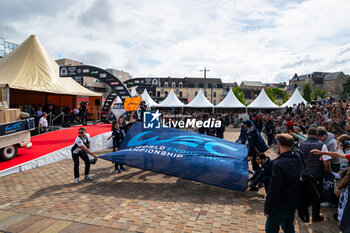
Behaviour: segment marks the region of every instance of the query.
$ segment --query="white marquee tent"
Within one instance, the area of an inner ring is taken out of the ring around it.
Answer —
[[[155,107],[159,105],[150,97],[150,96],[147,91],[147,89],[145,89],[141,96],[142,97],[142,101],[143,99],[147,104],[150,107]]]
[[[35,35],[30,35],[25,41],[9,54],[0,60],[0,85],[7,85],[11,88],[21,90],[59,94],[83,96],[101,96],[102,94],[94,92],[82,86],[71,78],[60,78],[59,73],[59,66],[42,45]]]
[[[248,110],[249,108],[254,109],[276,109],[281,107],[273,103],[269,97],[267,95],[264,89],[262,89],[257,98],[250,104],[247,106]]]
[[[220,103],[215,106],[217,108],[246,108],[246,106],[241,103],[237,98],[231,89],[230,90],[226,96]]]
[[[292,107],[293,107],[294,104],[297,105],[301,103],[307,104],[307,102],[302,96],[298,90],[299,89],[296,89],[293,94],[288,101],[281,106],[282,107],[287,107],[285,106]]]
[[[133,97],[138,95],[138,94],[135,87],[133,87],[131,91],[131,96]]]
[[[184,105],[177,97],[174,92],[172,88],[168,96],[159,104],[158,105],[157,107],[183,107]]]
[[[196,96],[195,97],[189,104],[185,105],[185,107],[198,108],[213,108],[214,106],[213,104],[209,102],[209,101],[204,95],[204,94],[201,89],[200,89]]]

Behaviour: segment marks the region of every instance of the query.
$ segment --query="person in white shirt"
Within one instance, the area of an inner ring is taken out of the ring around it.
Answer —
[[[40,131],[41,133],[45,133],[47,130],[48,126],[47,117],[47,113],[44,112],[42,116],[39,120],[39,125]]]
[[[74,178],[75,176],[74,184],[78,184],[79,182],[79,157],[84,161],[85,165],[85,173],[84,179],[87,180],[91,181],[94,179],[93,178],[89,176],[90,166],[90,161],[88,157],[88,154],[92,155],[96,160],[99,157],[90,151],[90,135],[85,133],[86,132],[85,128],[81,127],[80,129],[79,127],[79,135],[76,139],[74,144],[71,150],[72,152],[72,156],[74,163]]]

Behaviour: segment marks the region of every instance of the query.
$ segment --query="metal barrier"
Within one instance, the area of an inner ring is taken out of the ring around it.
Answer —
[[[64,112],[61,112],[60,114],[55,117],[56,118],[51,119],[51,132],[53,129],[53,122],[62,115],[62,122],[61,123],[65,122],[64,121]]]

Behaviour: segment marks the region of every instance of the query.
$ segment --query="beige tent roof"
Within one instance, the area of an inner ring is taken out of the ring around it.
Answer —
[[[85,96],[101,96],[102,94],[93,92],[81,85],[71,78],[59,78],[59,67],[58,65],[41,44],[35,35],[32,35],[27,39],[13,51],[2,59],[0,59],[0,84],[8,84],[10,88],[33,91],[47,92],[61,94]]]

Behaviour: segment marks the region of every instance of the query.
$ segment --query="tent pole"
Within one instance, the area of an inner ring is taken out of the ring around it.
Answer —
[[[6,85],[5,88],[5,100],[7,101],[9,108],[10,106],[10,89],[8,85]]]

